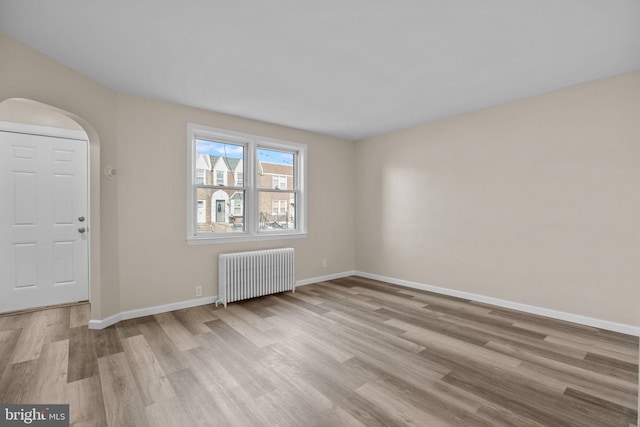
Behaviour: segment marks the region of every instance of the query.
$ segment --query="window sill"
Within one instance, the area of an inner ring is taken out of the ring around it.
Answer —
[[[219,244],[229,243],[252,242],[275,240],[306,238],[308,234],[305,232],[299,232],[295,233],[273,233],[254,235],[248,235],[228,237],[191,237],[186,239],[187,245],[196,245]]]

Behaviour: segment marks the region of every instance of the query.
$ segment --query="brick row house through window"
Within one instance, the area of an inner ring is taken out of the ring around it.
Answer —
[[[220,188],[197,188],[197,217],[198,231],[203,232],[211,231],[218,232],[231,231],[238,228],[242,229],[244,225],[244,190],[232,187],[244,187],[244,164],[242,159],[206,154],[197,154],[196,159],[196,183]],[[270,192],[260,192],[258,203],[259,215],[259,225],[260,229],[287,228],[295,228],[295,198],[294,193]],[[293,177],[293,166],[266,162],[258,161],[257,188],[284,190],[293,190],[294,186]]]
[[[258,207],[259,209],[259,220],[260,228],[295,228],[295,196],[293,192],[280,192],[276,193],[268,192],[260,192]],[[264,162],[260,161],[258,163],[257,187],[281,190],[293,190],[294,186],[293,179],[293,165]]]

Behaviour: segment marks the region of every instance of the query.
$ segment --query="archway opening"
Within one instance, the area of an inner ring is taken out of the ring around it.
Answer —
[[[100,238],[101,234],[100,225],[100,139],[94,127],[83,118],[72,113],[47,104],[24,98],[11,98],[0,102],[0,121],[12,124],[79,132],[83,132],[86,136],[88,143],[88,210],[91,221],[91,230],[88,251],[88,264],[89,298],[91,305],[91,318],[100,318],[101,313],[100,304],[100,279],[101,275],[100,260]]]

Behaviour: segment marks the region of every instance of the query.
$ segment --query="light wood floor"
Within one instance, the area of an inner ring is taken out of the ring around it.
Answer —
[[[72,425],[85,426],[342,426],[446,425],[513,426],[634,426],[637,414],[638,338],[386,284],[354,276],[299,288],[294,294],[287,293],[231,304],[227,309],[205,306],[126,321],[100,331],[87,330],[88,306],[84,305],[0,317],[0,403],[70,403]]]

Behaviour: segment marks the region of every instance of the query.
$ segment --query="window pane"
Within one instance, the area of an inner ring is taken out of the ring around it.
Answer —
[[[216,178],[215,181],[215,185],[225,185],[225,172],[223,171],[218,170],[214,170]]]
[[[242,176],[244,171],[244,146],[233,144],[200,139],[196,139],[196,184],[223,186],[243,186],[242,182],[239,185],[236,178],[238,175]]]
[[[263,149],[258,149],[258,169],[257,186],[260,188],[267,188],[285,190],[294,188],[294,171],[295,153]]]
[[[271,192],[261,191],[259,194],[259,230],[266,230],[291,229],[296,229],[295,216],[295,193],[291,192]]]
[[[284,175],[273,175],[272,178],[272,187],[270,187],[274,189],[285,190],[288,188],[288,179],[293,177],[288,177]]]
[[[197,188],[197,229],[198,233],[208,233],[212,232],[217,233],[244,232],[244,191],[237,191],[230,189]]]

